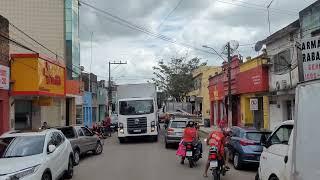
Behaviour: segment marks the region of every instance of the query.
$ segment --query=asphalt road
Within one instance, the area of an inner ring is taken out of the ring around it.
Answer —
[[[177,180],[188,180],[209,179],[202,177],[206,155],[207,153],[203,154],[204,158],[199,161],[197,167],[189,168],[187,163],[184,165],[180,165],[178,157],[175,154],[175,149],[165,149],[164,144],[163,136],[160,136],[158,143],[148,142],[137,142],[137,141],[124,144],[119,144],[116,134],[113,134],[113,137],[105,140],[104,150],[102,154],[96,156],[92,155],[88,155],[83,158],[80,163],[75,169],[73,180],[108,180],[106,179],[114,180],[164,180],[168,179]],[[253,168],[250,170],[246,170],[240,171],[232,169],[228,172],[226,176],[222,177],[222,180],[230,180],[234,179],[241,180],[254,180],[255,173]]]

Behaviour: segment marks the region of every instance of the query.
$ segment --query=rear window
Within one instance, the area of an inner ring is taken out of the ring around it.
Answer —
[[[172,121],[170,127],[173,128],[185,128],[186,127],[186,123],[188,122],[184,121]]]
[[[269,137],[270,133],[264,132],[247,132],[246,134],[246,138],[250,140],[257,141],[259,141],[260,142],[262,134],[263,135],[265,135],[267,139]]]
[[[74,131],[72,127],[67,127],[69,128],[58,128],[65,136],[65,137],[69,139],[74,138],[75,138],[75,135]]]

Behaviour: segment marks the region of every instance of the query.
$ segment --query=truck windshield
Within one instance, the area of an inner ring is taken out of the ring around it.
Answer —
[[[120,114],[123,115],[136,115],[145,114],[149,114],[154,112],[153,100],[134,100],[132,101],[120,101],[119,106],[120,104]]]

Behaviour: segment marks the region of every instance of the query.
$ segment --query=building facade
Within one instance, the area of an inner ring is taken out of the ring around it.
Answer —
[[[107,112],[107,92],[105,86],[105,82],[106,81],[102,80],[98,82],[98,90],[97,94],[98,108],[98,120],[100,123],[103,119],[104,121],[105,116]]]
[[[10,129],[10,122],[9,120],[10,108],[9,108],[11,105],[9,101],[9,83],[10,79],[9,76],[10,72],[9,63],[9,42],[6,38],[0,37],[0,77],[1,81],[0,86],[0,135]],[[7,38],[9,37],[9,21],[5,18],[0,15],[0,30],[1,34]]]
[[[209,84],[208,80],[211,75],[217,73],[221,71],[221,67],[209,66],[203,66],[193,71],[193,75],[194,87],[193,91],[189,92],[188,95],[187,101],[191,102],[192,104],[192,113],[195,114],[202,115],[203,120],[204,119],[210,119],[210,105],[209,92],[208,88]]]
[[[218,125],[220,124],[220,122],[226,119],[225,98],[224,86],[223,77],[224,77],[223,73],[219,73],[209,77],[209,85],[208,90],[209,88],[210,109],[210,122],[211,126]]]
[[[31,0],[27,1],[11,0],[0,1],[0,9],[1,15],[5,16],[10,21],[9,30],[10,37],[20,43],[45,57],[65,67],[67,73],[65,77],[67,80],[79,79],[80,71],[80,58],[79,35],[79,4],[78,0],[64,0],[60,1],[44,0]],[[54,119],[61,119],[61,122],[52,122],[51,126],[62,125],[68,125],[75,122],[75,111],[76,109],[75,96],[68,93],[67,98],[61,96],[59,101],[53,100],[52,102],[55,108],[49,108],[46,110],[42,110],[41,113],[45,113],[48,117],[55,116]],[[23,110],[25,106],[31,107],[31,109],[36,111],[38,108],[32,108],[33,105],[29,103],[21,102],[20,97],[12,97],[10,100],[10,110],[11,128],[15,127],[16,121],[19,121],[19,114],[27,114],[23,111],[32,111],[30,110]],[[18,47],[10,43],[10,54],[24,54],[31,52],[25,48]],[[40,121],[45,121],[42,117]],[[69,86],[69,82],[65,87]],[[35,118],[38,116],[32,116]]]
[[[37,130],[45,122],[47,122],[49,126],[61,126],[66,125],[66,106],[65,102],[66,88],[66,76],[65,74],[66,70],[64,65],[47,57],[36,54],[11,54],[11,80],[12,82],[11,93],[15,106],[15,120],[13,129],[30,129]]]
[[[298,66],[298,58],[300,50],[297,48],[296,44],[300,41],[300,37],[299,33],[300,25],[299,21],[297,20],[284,28],[276,32],[270,36],[266,40],[266,49],[269,60],[270,58],[269,75],[269,93],[270,91],[269,99],[270,121],[269,129],[273,129],[282,122],[286,120],[290,120],[294,119],[295,99],[295,87],[299,81]]]
[[[258,129],[262,128],[267,129],[269,128],[269,107],[268,96],[269,86],[267,58],[264,54],[253,59],[249,59],[245,62],[240,65],[240,71],[238,75],[238,92],[240,95],[241,120],[241,126],[245,126],[254,127]]]

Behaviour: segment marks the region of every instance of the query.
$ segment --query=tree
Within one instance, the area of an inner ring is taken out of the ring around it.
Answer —
[[[189,60],[185,57],[179,58],[171,58],[171,61],[166,63],[162,61],[158,62],[158,66],[153,66],[154,73],[153,73],[156,77],[152,79],[159,89],[163,90],[167,97],[171,97],[175,98],[175,100],[179,102],[183,100],[186,95],[193,89],[193,80],[192,71],[202,66],[206,66],[206,63],[200,63],[200,59],[196,57]]]

